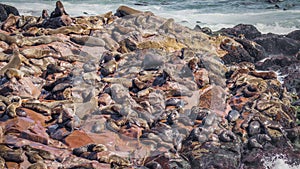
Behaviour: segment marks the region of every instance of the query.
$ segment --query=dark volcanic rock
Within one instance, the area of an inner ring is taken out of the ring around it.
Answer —
[[[249,53],[252,58],[253,56],[254,61],[256,62],[267,57],[268,57],[268,56],[265,50],[261,45],[254,43],[252,43],[254,42],[244,38],[235,38],[235,40],[241,44],[245,50]]]
[[[2,22],[6,20],[9,14],[13,14],[14,15],[19,16],[19,14],[18,10],[14,7],[9,5],[1,4],[0,2],[0,21]]]
[[[288,34],[287,35],[286,37],[296,40],[300,41],[300,30],[297,30],[293,31]]]
[[[196,169],[196,168],[200,169],[213,168],[237,168],[241,165],[240,160],[241,156],[240,152],[240,148],[237,144],[231,143],[227,143],[220,147],[205,143],[207,144],[201,146],[204,148],[205,147],[209,147],[209,152],[204,152],[198,151],[200,152],[196,154],[192,154],[196,152],[197,151],[191,152],[189,153],[192,153],[188,155],[189,159],[190,159],[192,168]]]
[[[258,31],[257,28],[252,25],[246,24],[239,24],[232,28],[224,28],[218,31],[219,32],[234,36],[238,37],[241,33],[242,34],[246,37],[244,38],[250,39],[250,40],[255,38],[261,36],[261,32]]]
[[[296,62],[296,58],[292,56],[288,57],[288,56],[279,55],[277,56],[273,56],[269,58],[264,60],[264,62],[258,62],[255,64],[257,69],[264,70],[264,69],[268,69],[277,70],[279,68],[283,68],[292,64]]]
[[[222,59],[225,63],[226,64],[235,63],[233,62],[238,63],[243,61],[252,62],[252,63],[254,62],[254,58],[243,48],[243,46],[237,43],[230,39],[225,39],[221,45],[220,47],[228,52],[225,56],[222,57]]]
[[[254,41],[264,47],[267,53],[270,54],[279,54],[290,55],[294,55],[299,51],[300,47],[300,42],[294,39],[293,39],[283,36],[278,35],[270,33],[256,38],[255,37]]]

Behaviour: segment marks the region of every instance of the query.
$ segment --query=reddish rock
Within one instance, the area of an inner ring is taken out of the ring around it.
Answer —
[[[21,165],[15,162],[6,162],[6,165],[8,169],[21,169],[20,166]]]
[[[26,117],[17,117],[17,118],[9,120],[5,122],[5,131],[6,135],[10,134],[18,137],[21,138],[44,144],[48,144],[49,142],[49,137],[47,133],[46,134],[46,130],[39,122],[37,123],[31,119]]]
[[[25,111],[27,115],[27,118],[31,119],[37,123],[41,124],[44,128],[45,127],[47,126],[46,121],[49,121],[51,117],[49,116],[45,116],[41,114],[30,109],[24,108],[20,108]]]
[[[0,92],[4,95],[8,95],[9,93],[15,95],[17,95],[23,98],[38,98],[38,97],[41,93],[41,86],[36,85],[32,82],[35,81],[29,77],[25,77],[17,81],[11,81],[7,83],[6,83],[0,87]]]
[[[86,134],[87,133],[81,130],[75,130],[75,131],[70,134],[70,135],[65,138],[65,141],[67,145],[71,148],[75,148],[83,146],[88,144],[93,143],[93,140]]]

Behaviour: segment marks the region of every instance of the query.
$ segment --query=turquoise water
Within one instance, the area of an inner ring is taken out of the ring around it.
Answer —
[[[114,11],[121,5],[127,5],[142,10],[148,10],[153,12],[157,15],[169,18],[174,18],[179,23],[192,28],[197,24],[203,27],[209,27],[213,30],[218,30],[224,27],[231,27],[240,23],[252,24],[256,26],[261,32],[266,33],[271,32],[280,34],[284,34],[300,28],[300,0],[286,0],[277,4],[280,9],[275,9],[275,4],[268,3],[264,0],[193,0],[154,0],[123,0],[119,1],[115,0],[64,0],[63,2],[67,11],[71,16],[90,15],[100,14],[110,11]],[[56,0],[4,0],[2,3],[10,4],[18,8],[21,14],[28,15],[40,15],[42,10],[47,9],[50,13],[54,8]]]

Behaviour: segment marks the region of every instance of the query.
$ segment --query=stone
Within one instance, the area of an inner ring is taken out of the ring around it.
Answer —
[[[300,45],[300,41],[295,40],[288,37],[283,36],[270,33],[256,38],[255,37],[254,41],[259,44],[265,49],[268,54],[279,55],[281,54],[286,55],[290,55],[288,56],[294,55],[298,52],[299,52]]]
[[[237,37],[242,34],[246,38],[250,40],[254,39],[261,36],[262,35],[261,32],[258,31],[257,28],[252,25],[248,24],[239,24],[231,28],[224,28],[216,32],[220,32],[223,33]]]
[[[293,31],[287,34],[286,37],[289,38],[299,41],[300,41],[300,30],[297,30]]]
[[[142,68],[143,66],[144,70],[156,70],[158,69],[164,64],[162,56],[158,55],[159,54],[154,55],[150,54],[146,54],[142,63]]]
[[[254,62],[254,58],[243,48],[243,46],[232,39],[226,38],[227,39],[223,39],[223,40],[220,46],[221,46],[222,49],[227,51],[228,53],[222,57],[222,60],[226,63],[224,64],[237,63],[244,61],[251,62],[253,63]]]
[[[68,146],[72,148],[80,147],[88,144],[93,143],[93,140],[86,134],[87,133],[81,130],[75,130],[75,131],[65,138],[65,141]]]

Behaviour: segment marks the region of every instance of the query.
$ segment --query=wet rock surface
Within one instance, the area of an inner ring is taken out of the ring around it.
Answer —
[[[294,55],[294,51],[275,47],[283,43],[287,46],[297,47],[298,39],[293,37],[297,32],[291,33],[287,37],[263,35],[253,26],[241,25],[225,31],[228,35],[216,35],[210,32],[193,30],[175,23],[173,19],[165,19],[148,12],[139,11],[125,6],[118,8],[116,14],[110,12],[96,16],[74,17],[68,15],[61,2],[57,1],[55,10],[49,16],[45,10],[42,17],[24,16],[10,16],[4,21],[0,35],[1,44],[0,65],[0,168],[70,168],[180,168],[184,169],[209,168],[264,168],[264,160],[279,153],[288,157],[288,163],[299,165],[299,137],[300,133],[299,120],[299,99],[296,94],[288,92],[297,84],[299,53]],[[258,38],[283,38],[271,44],[269,49]],[[273,71],[277,65],[282,73],[290,74],[284,79],[284,84],[279,83],[280,76]],[[280,51],[272,51],[274,47]],[[245,34],[244,38],[238,34]]]
[[[250,25],[245,25],[241,24],[231,28],[222,29],[215,33],[219,33],[227,35],[231,37],[231,39],[227,38],[223,39],[221,44],[221,48],[228,52],[222,57],[222,58],[227,65],[233,62],[237,63],[243,61],[247,61],[255,64],[258,70],[267,71],[274,71],[278,73],[279,80],[281,81],[288,90],[290,92],[296,94],[299,98],[300,94],[300,90],[298,81],[299,77],[298,78],[299,73],[298,69],[299,65],[299,51],[300,47],[299,30],[296,30],[285,35],[278,35],[270,33],[266,34],[261,34],[254,26]]]

